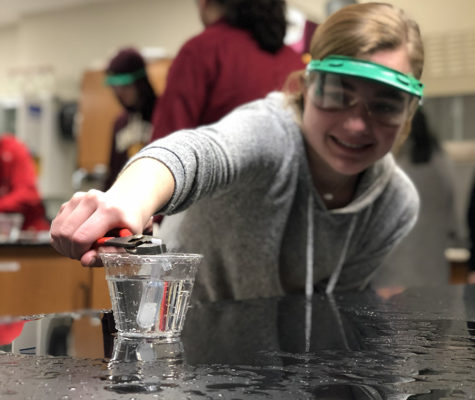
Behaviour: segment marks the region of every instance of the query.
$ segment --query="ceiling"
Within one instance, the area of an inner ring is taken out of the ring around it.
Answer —
[[[75,6],[78,6],[95,3],[101,3],[111,1],[117,1],[115,0],[0,0],[0,26],[16,23],[21,18],[29,15],[42,13],[58,9],[62,9]]]

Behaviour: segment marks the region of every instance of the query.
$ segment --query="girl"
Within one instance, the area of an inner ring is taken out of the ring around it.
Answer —
[[[199,252],[206,256],[197,276],[193,293],[194,299],[213,300],[225,298],[241,299],[305,291],[309,294],[322,285],[327,291],[364,288],[387,253],[414,225],[418,210],[418,196],[411,182],[395,163],[390,150],[407,135],[412,116],[422,95],[422,86],[417,79],[422,74],[423,56],[422,43],[417,25],[400,10],[389,4],[365,3],[344,7],[316,29],[311,48],[312,62],[296,78],[301,90],[286,95],[277,91],[262,99],[242,106],[215,124],[192,130],[184,130],[152,143],[132,159],[109,191],[79,193],[62,206],[51,228],[52,245],[60,252],[90,266],[101,264],[92,243],[112,228],[125,227],[140,234],[155,212],[167,215],[184,212],[165,218],[160,235],[169,248],[184,252]]]

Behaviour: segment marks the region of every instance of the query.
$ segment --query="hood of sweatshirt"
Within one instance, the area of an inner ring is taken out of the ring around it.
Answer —
[[[384,190],[392,176],[396,167],[396,163],[392,154],[388,153],[365,171],[363,173],[360,181],[358,184],[354,199],[347,205],[339,209],[330,210],[330,212],[338,214],[345,213],[354,213],[360,211],[364,208],[373,203]]]
[[[356,224],[356,216],[358,212],[372,204],[382,193],[393,175],[396,165],[394,158],[391,153],[388,153],[365,171],[364,171],[358,184],[354,198],[349,204],[343,207],[326,211],[332,214],[354,214],[344,238],[343,245],[336,260],[336,263],[325,290],[327,294],[333,293],[347,256],[349,246],[352,239]],[[306,269],[306,279],[305,290],[307,297],[313,296],[314,284],[313,272],[314,268],[314,239],[315,207],[320,207],[326,209],[322,199],[312,184],[313,189],[308,192],[307,219]],[[312,182],[310,170],[307,163],[307,169],[308,179]]]

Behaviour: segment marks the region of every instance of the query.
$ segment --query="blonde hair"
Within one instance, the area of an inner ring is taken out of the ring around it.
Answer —
[[[371,2],[351,5],[342,8],[327,18],[325,22],[317,27],[311,41],[310,52],[312,59],[322,59],[330,55],[341,55],[359,58],[371,55],[378,51],[396,49],[404,45],[406,46],[412,73],[418,80],[422,74],[424,58],[423,44],[419,28],[416,22],[409,18],[404,11],[390,4]],[[290,102],[297,110],[299,119],[303,111],[303,93],[305,89],[304,78],[305,71],[299,71],[289,77],[286,86]],[[410,122],[413,112],[399,135],[398,145],[404,141],[410,129]]]

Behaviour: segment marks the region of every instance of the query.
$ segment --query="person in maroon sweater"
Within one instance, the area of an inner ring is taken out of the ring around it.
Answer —
[[[281,89],[290,72],[304,68],[301,56],[283,43],[287,25],[284,0],[197,0],[201,20],[205,27],[203,32],[186,42],[178,53],[171,66],[168,74],[166,88],[155,108],[152,121],[154,129],[152,141],[180,129],[195,127],[215,122],[239,105],[263,97],[269,92]]]
[[[22,229],[38,231],[49,230],[50,224],[45,215],[45,210],[40,196],[36,186],[36,173],[33,160],[26,146],[10,134],[2,134],[0,137],[0,213],[19,213],[23,215],[24,220]]]

